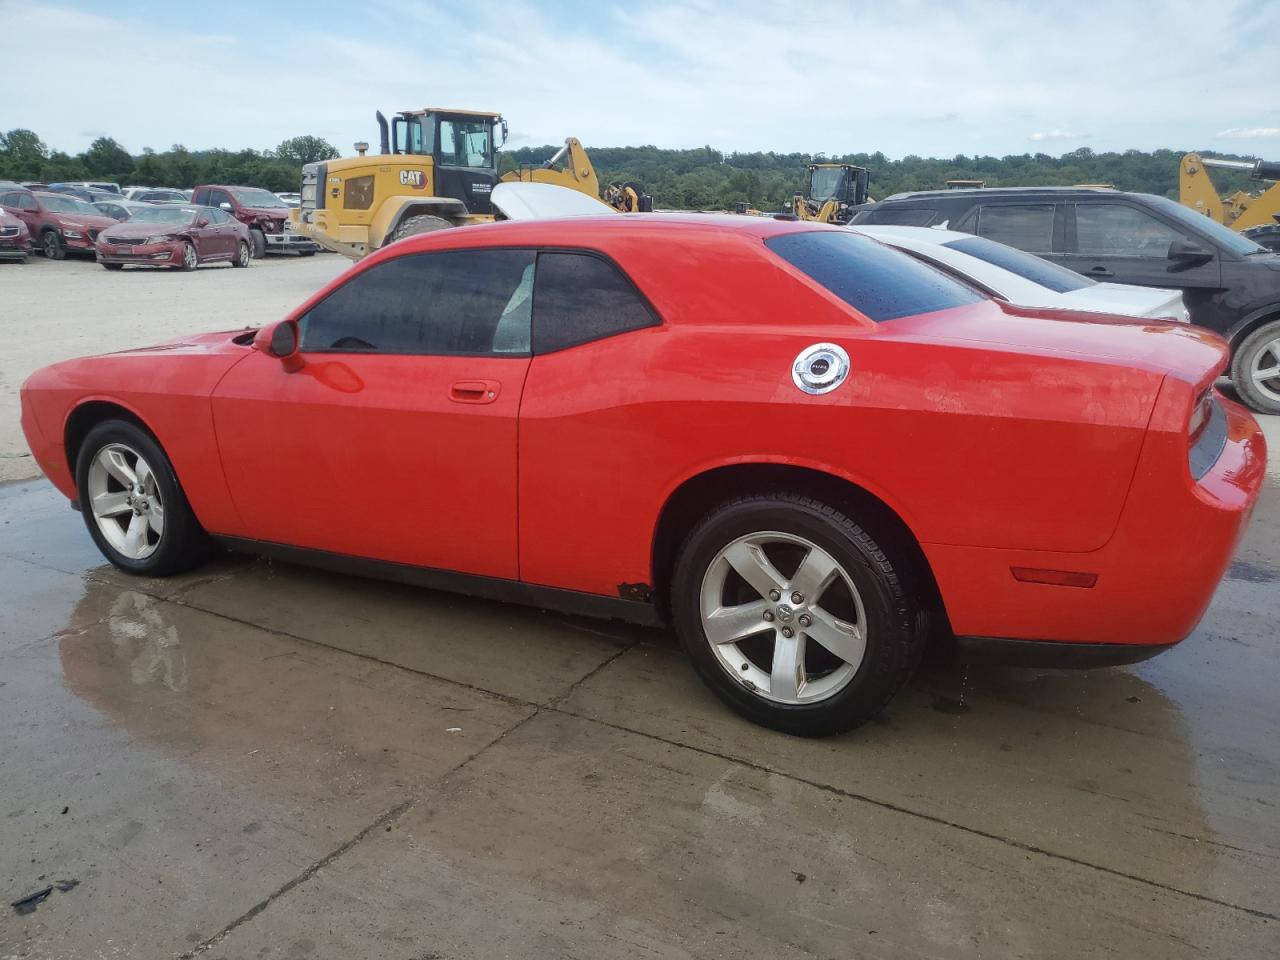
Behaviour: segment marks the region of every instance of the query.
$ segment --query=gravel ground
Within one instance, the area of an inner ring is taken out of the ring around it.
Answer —
[[[273,257],[254,261],[246,271],[226,265],[203,267],[192,273],[136,267],[110,273],[86,258],[54,262],[36,256],[21,265],[0,263],[0,473],[0,481],[28,478],[40,473],[29,453],[19,425],[19,388],[27,376],[44,365],[68,358],[132,348],[192,333],[259,325],[280,317],[345,269],[350,262],[336,255],[322,254],[307,258]]]

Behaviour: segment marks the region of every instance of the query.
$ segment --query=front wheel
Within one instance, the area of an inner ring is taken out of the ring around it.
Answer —
[[[251,229],[250,233],[250,237],[252,245],[252,257],[259,260],[265,256],[267,244],[263,231],[256,229]]]
[[[110,419],[92,427],[81,446],[76,460],[76,478],[81,512],[91,537],[105,557],[113,564],[126,572],[149,576],[167,576],[193,567],[207,559],[211,542],[191,510],[167,456],[153,438],[133,422]]]
[[[1234,354],[1231,367],[1231,379],[1240,397],[1249,407],[1258,412],[1272,414],[1280,413],[1280,319],[1275,319],[1256,329],[1241,342]]]
[[[437,216],[424,214],[406,218],[395,230],[392,237],[393,242],[407,237],[435,231],[452,227],[452,222]]]
[[[792,734],[821,737],[850,730],[876,715],[902,686],[918,660],[926,637],[920,608],[912,601],[893,561],[869,534],[837,509],[806,497],[782,493],[745,497],[722,504],[694,529],[682,548],[672,581],[671,602],[676,631],[701,678],[733,709],[756,723]]]
[[[117,271],[122,270],[123,264],[119,263],[103,262],[100,264],[106,269],[112,271]]]
[[[180,269],[184,271],[192,271],[198,266],[199,260],[198,255],[193,244],[189,242],[183,242],[182,257]]]
[[[251,255],[249,244],[244,241],[239,241],[236,254],[232,262],[233,266],[239,268],[244,268],[249,266]]]
[[[47,230],[41,237],[41,250],[46,258],[52,260],[64,260],[66,255],[64,246],[58,233],[53,230]]]

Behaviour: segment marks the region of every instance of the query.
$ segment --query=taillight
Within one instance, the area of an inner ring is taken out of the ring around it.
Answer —
[[[1213,412],[1215,402],[1213,388],[1209,387],[1197,398],[1191,412],[1188,431],[1189,444],[1194,445],[1209,422]]]

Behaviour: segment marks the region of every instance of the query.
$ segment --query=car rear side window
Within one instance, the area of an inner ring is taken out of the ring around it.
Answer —
[[[1054,204],[1005,204],[982,206],[979,212],[976,234],[980,236],[1032,253],[1053,253]]]
[[[599,256],[583,253],[544,252],[539,255],[533,301],[533,353],[545,354],[595,340],[659,324],[658,318],[631,282],[614,264]]]
[[[873,321],[881,322],[901,317],[934,312],[979,302],[984,298],[975,290],[916,260],[866,237],[843,231],[785,233],[768,239],[765,243],[773,252]]]
[[[932,208],[890,208],[883,210],[870,211],[865,219],[859,218],[857,222],[880,225],[921,226],[930,225],[934,219],[936,211]]]
[[[1094,281],[1066,268],[1015,248],[980,237],[969,237],[964,239],[948,242],[944,246],[964,253],[1008,271],[1058,293],[1064,293],[1096,285]]]
[[[308,352],[350,352],[423,355],[529,355],[529,308],[535,252],[528,250],[488,249],[408,255],[386,261],[350,279],[301,318],[302,348]]]

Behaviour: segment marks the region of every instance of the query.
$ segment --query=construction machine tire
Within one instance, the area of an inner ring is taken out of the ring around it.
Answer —
[[[1280,252],[1280,224],[1265,225],[1249,228],[1242,231],[1242,235],[1270,250]]]
[[[432,215],[417,215],[405,219],[397,227],[393,233],[392,238],[393,242],[412,236],[431,232],[452,227],[454,223],[443,218]]]

